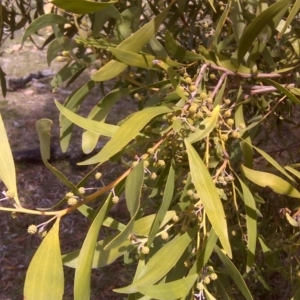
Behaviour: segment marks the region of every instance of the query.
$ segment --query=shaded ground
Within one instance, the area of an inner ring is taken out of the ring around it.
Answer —
[[[25,89],[8,93],[6,99],[0,96],[0,111],[4,120],[12,150],[20,150],[36,148],[39,146],[38,138],[34,123],[41,118],[48,118],[54,121],[53,132],[53,143],[58,148],[59,141],[58,112],[54,104],[54,98],[63,102],[68,94],[77,86],[84,83],[89,77],[88,70],[76,81],[75,85],[65,88],[53,94],[48,80],[44,81],[42,86],[39,82],[33,82]],[[12,218],[11,214],[0,211],[0,300],[14,300],[23,299],[22,290],[27,267],[41,240],[37,235],[31,237],[27,232],[27,228],[31,223],[39,224],[46,219],[28,215],[21,215],[16,218]],[[24,206],[29,208],[42,207],[50,207],[61,199],[67,191],[61,183],[41,164],[20,164],[16,167],[19,196]],[[8,77],[21,77],[31,72],[41,71],[48,68],[45,62],[45,51],[40,51],[30,44],[25,45],[23,49],[19,50],[18,40],[8,41],[1,50],[0,64]],[[129,271],[124,268],[121,261],[101,270],[93,270],[92,285],[92,299],[123,299],[118,295],[110,291],[117,286],[124,286],[129,280]],[[61,229],[62,253],[66,253],[81,246],[89,225],[88,221],[78,213],[62,218]],[[86,174],[86,169],[73,168],[67,159],[53,163],[61,171],[75,184]],[[130,112],[136,109],[136,104],[125,98],[116,105],[108,119],[109,123],[115,123]],[[99,88],[93,90],[92,94],[88,96],[81,109],[82,115],[86,115],[91,109],[103,96]],[[99,169],[104,175],[104,184],[108,183],[115,178],[121,170],[121,166],[105,165]],[[65,267],[66,281],[66,286],[64,299],[73,299],[73,284],[74,270]],[[80,138],[82,131],[76,128],[71,152],[80,147]],[[51,69],[55,71],[63,66],[55,62]],[[104,88],[106,92],[112,88],[112,82]],[[90,185],[99,187],[99,183],[91,180]],[[125,218],[120,212],[115,211],[119,218]],[[5,207],[9,203],[0,203]],[[1,191],[4,187],[0,182]]]

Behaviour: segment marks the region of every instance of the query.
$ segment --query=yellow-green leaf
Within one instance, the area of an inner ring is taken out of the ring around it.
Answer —
[[[215,251],[226,268],[226,271],[230,276],[237,286],[247,300],[253,300],[253,298],[242,276],[238,270],[228,257],[224,254],[222,250],[217,246],[215,246]]]
[[[110,206],[111,202],[111,193],[105,201],[102,207],[97,214],[92,223],[87,234],[81,249],[78,259],[76,268],[74,284],[74,300],[90,299],[90,286],[91,272],[93,261],[94,253],[99,232],[101,226],[104,220],[106,214]]]
[[[0,178],[3,182],[8,190],[14,194],[14,198],[16,202],[17,205],[20,206],[20,203],[18,198],[16,180],[15,166],[11,150],[6,132],[1,114],[0,115],[0,149]]]
[[[214,129],[218,119],[220,108],[220,106],[218,105],[213,109],[211,117],[208,117],[204,119],[194,133],[190,134],[188,138],[187,139],[190,143],[194,143],[204,138]]]
[[[223,247],[229,257],[232,257],[232,253],[228,235],[227,224],[223,207],[221,201],[214,183],[205,165],[195,150],[187,139],[185,139],[185,143],[187,150],[192,179],[194,185],[204,207],[209,220]]]
[[[193,285],[198,277],[197,273],[196,275],[189,276],[176,281],[155,285],[142,285],[137,287],[138,291],[143,294],[149,297],[151,297],[151,299],[170,300],[174,300],[183,297],[187,296]]]
[[[247,168],[246,166],[242,165],[242,169],[245,175],[249,180],[258,185],[262,187],[267,187],[271,188],[274,192],[291,197],[298,198],[300,198],[300,194],[297,189],[294,188],[291,184],[279,177],[273,174],[265,172],[258,171],[251,169]]]
[[[77,1],[71,0],[50,0],[50,2],[56,6],[65,10],[73,13],[82,15],[83,14],[87,14],[96,12],[107,7],[108,6],[118,2],[117,0],[111,0],[107,2],[100,2],[85,0],[75,0]]]
[[[43,299],[52,300],[57,300],[62,299],[64,291],[64,278],[59,239],[59,223],[60,219],[57,219],[53,226],[40,245],[30,263],[26,276],[24,290],[24,299],[29,300]]]
[[[125,121],[116,132],[112,138],[103,148],[100,152],[91,158],[83,162],[79,163],[79,165],[85,165],[98,163],[102,163],[106,161],[116,154],[121,150],[133,139],[134,139],[141,129],[152,119],[158,115],[168,113],[173,111],[172,109],[166,106],[161,106],[157,107],[153,107],[144,109],[143,110],[133,114],[130,118]],[[94,122],[93,120],[87,120],[90,122]]]

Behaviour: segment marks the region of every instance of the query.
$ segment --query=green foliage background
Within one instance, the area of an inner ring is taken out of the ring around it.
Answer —
[[[292,117],[299,109],[299,28],[298,24],[300,1],[252,1],[234,0],[226,2],[204,1],[108,1],[104,2],[53,0],[52,13],[44,14],[42,2],[37,1],[32,21],[32,8],[25,0],[1,7],[1,39],[5,36],[4,27],[10,27],[10,35],[29,21],[23,40],[33,39],[40,29],[51,25],[53,33],[41,47],[47,47],[47,60],[50,65],[55,58],[65,64],[51,82],[53,89],[73,82],[87,68],[93,66],[98,69],[87,82],[67,97],[63,105],[54,101],[60,113],[60,143],[63,153],[69,148],[73,124],[83,128],[82,151],[87,154],[94,150],[102,135],[110,138],[100,152],[78,164],[96,166],[79,183],[73,183],[49,163],[52,120],[42,119],[36,125],[40,140],[43,162],[66,186],[66,197],[58,200],[55,206],[43,211],[25,209],[18,200],[14,164],[3,123],[0,118],[0,177],[6,186],[5,199],[11,200],[10,205],[0,207],[4,211],[46,216],[48,221],[38,226],[40,233],[48,225],[50,229],[30,263],[24,286],[24,298],[29,299],[62,299],[64,291],[63,265],[76,269],[74,283],[74,299],[90,299],[91,268],[103,268],[123,255],[125,264],[136,263],[136,271],[130,285],[114,290],[133,299],[263,299],[297,299],[300,292],[298,254],[299,218],[298,207],[299,157],[292,147],[283,148],[287,158],[271,154],[268,147],[261,146],[262,132],[268,130],[271,139],[281,134],[280,128],[287,124],[296,131],[298,124]],[[59,233],[59,221],[77,208],[91,224],[81,249],[61,255]],[[109,160],[122,162],[128,166],[127,171],[114,181],[95,192],[83,189],[90,176],[94,176],[98,166]],[[104,85],[112,78],[115,84],[113,88],[91,111],[87,118],[77,115],[78,109],[93,87]],[[114,104],[125,97],[131,97],[138,102],[139,110],[115,125],[106,123],[106,118]],[[108,216],[108,212],[123,193],[131,219],[124,225]],[[98,233],[102,226],[112,228],[114,233],[105,239],[98,241]],[[5,74],[0,71],[2,91],[5,96]],[[258,156],[266,161],[268,168],[258,163]],[[92,201],[97,204],[94,209],[88,206]]]

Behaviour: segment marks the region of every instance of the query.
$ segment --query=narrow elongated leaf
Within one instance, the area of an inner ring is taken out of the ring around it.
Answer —
[[[121,244],[126,240],[127,240],[130,235],[133,231],[135,219],[139,211],[140,203],[141,191],[144,179],[144,164],[142,160],[137,166],[135,166],[127,178],[126,181],[125,191],[126,203],[131,216],[131,218],[125,229],[116,236],[110,243],[106,245],[105,249],[108,250],[117,247]]]
[[[43,162],[48,169],[62,182],[71,190],[74,191],[78,191],[77,187],[73,184],[66,178],[64,174],[63,174],[49,163],[48,161],[50,158],[50,150],[51,130],[53,123],[51,120],[47,119],[41,119],[36,122],[36,129],[38,133],[40,144],[40,149]]]
[[[82,128],[93,132],[99,134],[110,137],[114,135],[117,131],[119,128],[118,126],[92,120],[82,117],[74,113],[66,108],[56,100],[55,99],[55,103],[60,112],[67,118],[71,121],[78,126]]]
[[[247,300],[253,300],[253,298],[242,276],[239,272],[235,266],[231,261],[222,251],[218,246],[215,246],[215,251],[226,268],[226,271],[231,277],[239,289]]]
[[[249,180],[258,185],[262,187],[267,187],[271,188],[274,192],[291,197],[298,198],[300,198],[300,194],[297,189],[294,188],[291,184],[279,177],[275,175],[270,173],[253,170],[246,167],[242,165],[242,169],[245,175]]]
[[[204,119],[194,133],[190,134],[188,138],[187,139],[191,144],[196,142],[199,141],[204,138],[214,129],[218,119],[220,108],[220,106],[218,105],[213,109],[211,117],[208,117]]]
[[[278,14],[282,13],[282,11],[287,9],[290,2],[290,0],[279,0],[261,13],[246,27],[240,39],[237,56],[239,65],[241,63],[245,55],[250,48],[253,42],[257,37],[260,32],[270,23],[271,23],[273,18]]]
[[[95,248],[100,228],[104,220],[106,214],[109,209],[111,202],[111,193],[107,198],[104,204],[97,214],[92,223],[87,234],[79,254],[78,260],[76,268],[74,284],[74,300],[90,299],[90,287],[91,271],[92,267]]]
[[[227,224],[223,207],[219,196],[215,186],[209,173],[205,165],[195,150],[187,139],[185,139],[185,143],[187,150],[188,158],[191,171],[192,181],[201,200],[205,209],[205,211],[211,223],[214,230],[219,238],[222,245],[228,256],[231,257],[232,255],[231,249],[229,241],[227,228]]]
[[[164,246],[157,252],[153,255],[146,265],[141,271],[138,278],[136,278],[132,284],[128,286],[123,288],[113,290],[118,293],[124,293],[128,294],[138,292],[137,286],[150,285],[155,283],[168,273],[170,270],[177,262],[193,238],[196,232],[195,227],[191,232],[187,232],[181,236],[175,238]],[[166,256],[168,258],[166,261]],[[169,254],[172,253],[172,255]]]
[[[171,6],[170,6],[150,21],[136,32],[119,44],[116,48],[119,49],[136,53],[138,53],[144,46],[154,35],[160,25],[163,21],[167,15]],[[105,81],[110,79],[116,76],[122,72],[127,66],[126,64],[113,60],[111,60],[98,71],[91,76],[91,79],[95,81]]]
[[[79,163],[79,165],[85,165],[98,163],[102,163],[106,161],[116,154],[121,150],[133,139],[134,139],[139,132],[150,120],[159,115],[167,113],[172,112],[172,109],[166,106],[160,106],[158,107],[153,107],[144,109],[134,114],[121,125],[112,138],[103,148],[100,152],[91,158],[83,162]],[[95,121],[89,120],[90,123]]]
[[[274,159],[271,156],[261,149],[251,144],[250,146],[253,148],[260,154],[272,165],[279,171],[289,179],[294,182],[295,182],[295,179],[287,173],[285,169]],[[246,140],[245,142],[247,142]]]
[[[14,194],[14,198],[16,202],[17,205],[20,206],[20,203],[18,198],[16,180],[15,166],[11,150],[6,132],[1,113],[0,116],[0,178],[3,182],[8,190],[12,193]]]
[[[116,89],[107,94],[96,106],[92,109],[87,118],[96,121],[103,123],[105,122],[107,116],[111,109],[118,100],[126,95],[128,95],[129,91],[128,89]],[[82,135],[82,148],[84,153],[89,153],[95,148],[100,137],[100,135],[90,131],[85,131]]]
[[[173,164],[171,164],[163,196],[163,200],[151,229],[148,240],[147,245],[148,243],[148,247],[150,247],[161,224],[170,205],[173,196],[175,184],[175,172]]]
[[[88,82],[84,84],[84,85],[77,89],[70,95],[69,95],[64,103],[64,107],[68,109],[73,112],[77,112],[79,109],[81,104],[85,98],[88,93],[95,87],[95,82],[93,81],[88,81]],[[60,145],[63,152],[66,152],[70,142],[72,131],[73,125],[72,121],[67,118],[62,114],[61,113],[59,117],[60,127]]]
[[[24,43],[29,36],[41,29],[45,27],[54,25],[61,24],[69,23],[69,21],[65,18],[56,14],[45,14],[41,16],[33,21],[27,28],[22,38],[22,44]]]
[[[299,287],[291,299],[292,300],[296,300],[300,298],[300,289]]]
[[[69,0],[51,0],[50,2],[58,7],[70,12],[77,14],[87,14],[96,12],[107,7],[108,6],[118,2],[117,0],[111,0],[107,2],[100,2],[85,0],[75,0],[77,1]]]
[[[284,168],[294,175],[298,178],[300,179],[300,172],[299,171],[295,169],[290,166],[285,166]]]
[[[64,278],[59,241],[59,223],[60,219],[57,219],[53,226],[40,245],[30,263],[26,276],[24,290],[24,299],[29,300],[42,299],[57,300],[62,299],[64,290]]]
[[[0,65],[0,82],[1,86],[2,94],[5,99],[7,91],[6,77],[5,77],[6,75],[2,69]]]
[[[139,292],[153,299],[168,300],[173,300],[178,299],[178,298],[187,296],[193,285],[198,277],[198,275],[193,275],[171,282],[162,284],[154,285],[146,285],[138,286],[137,288]]]
[[[262,81],[267,83],[273,86],[279,90],[281,92],[286,95],[289,99],[295,103],[295,104],[300,105],[300,102],[298,98],[287,89],[285,87],[278,83],[270,79],[264,78],[263,77]]]
[[[247,246],[247,263],[246,272],[250,272],[251,268],[252,267],[255,260],[255,255],[257,239],[257,220],[256,205],[255,200],[251,192],[244,182],[236,175],[239,181],[242,188],[243,194],[243,199],[245,203],[246,218],[247,228],[248,243]]]

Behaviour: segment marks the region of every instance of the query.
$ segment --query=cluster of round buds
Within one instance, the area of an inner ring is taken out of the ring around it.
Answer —
[[[95,179],[98,180],[102,177],[102,173],[98,172],[95,174]]]
[[[112,202],[115,204],[119,202],[119,197],[115,195],[115,196],[112,197]]]
[[[27,230],[27,231],[29,234],[33,234],[37,233],[38,229],[36,225],[33,224],[29,226]]]

